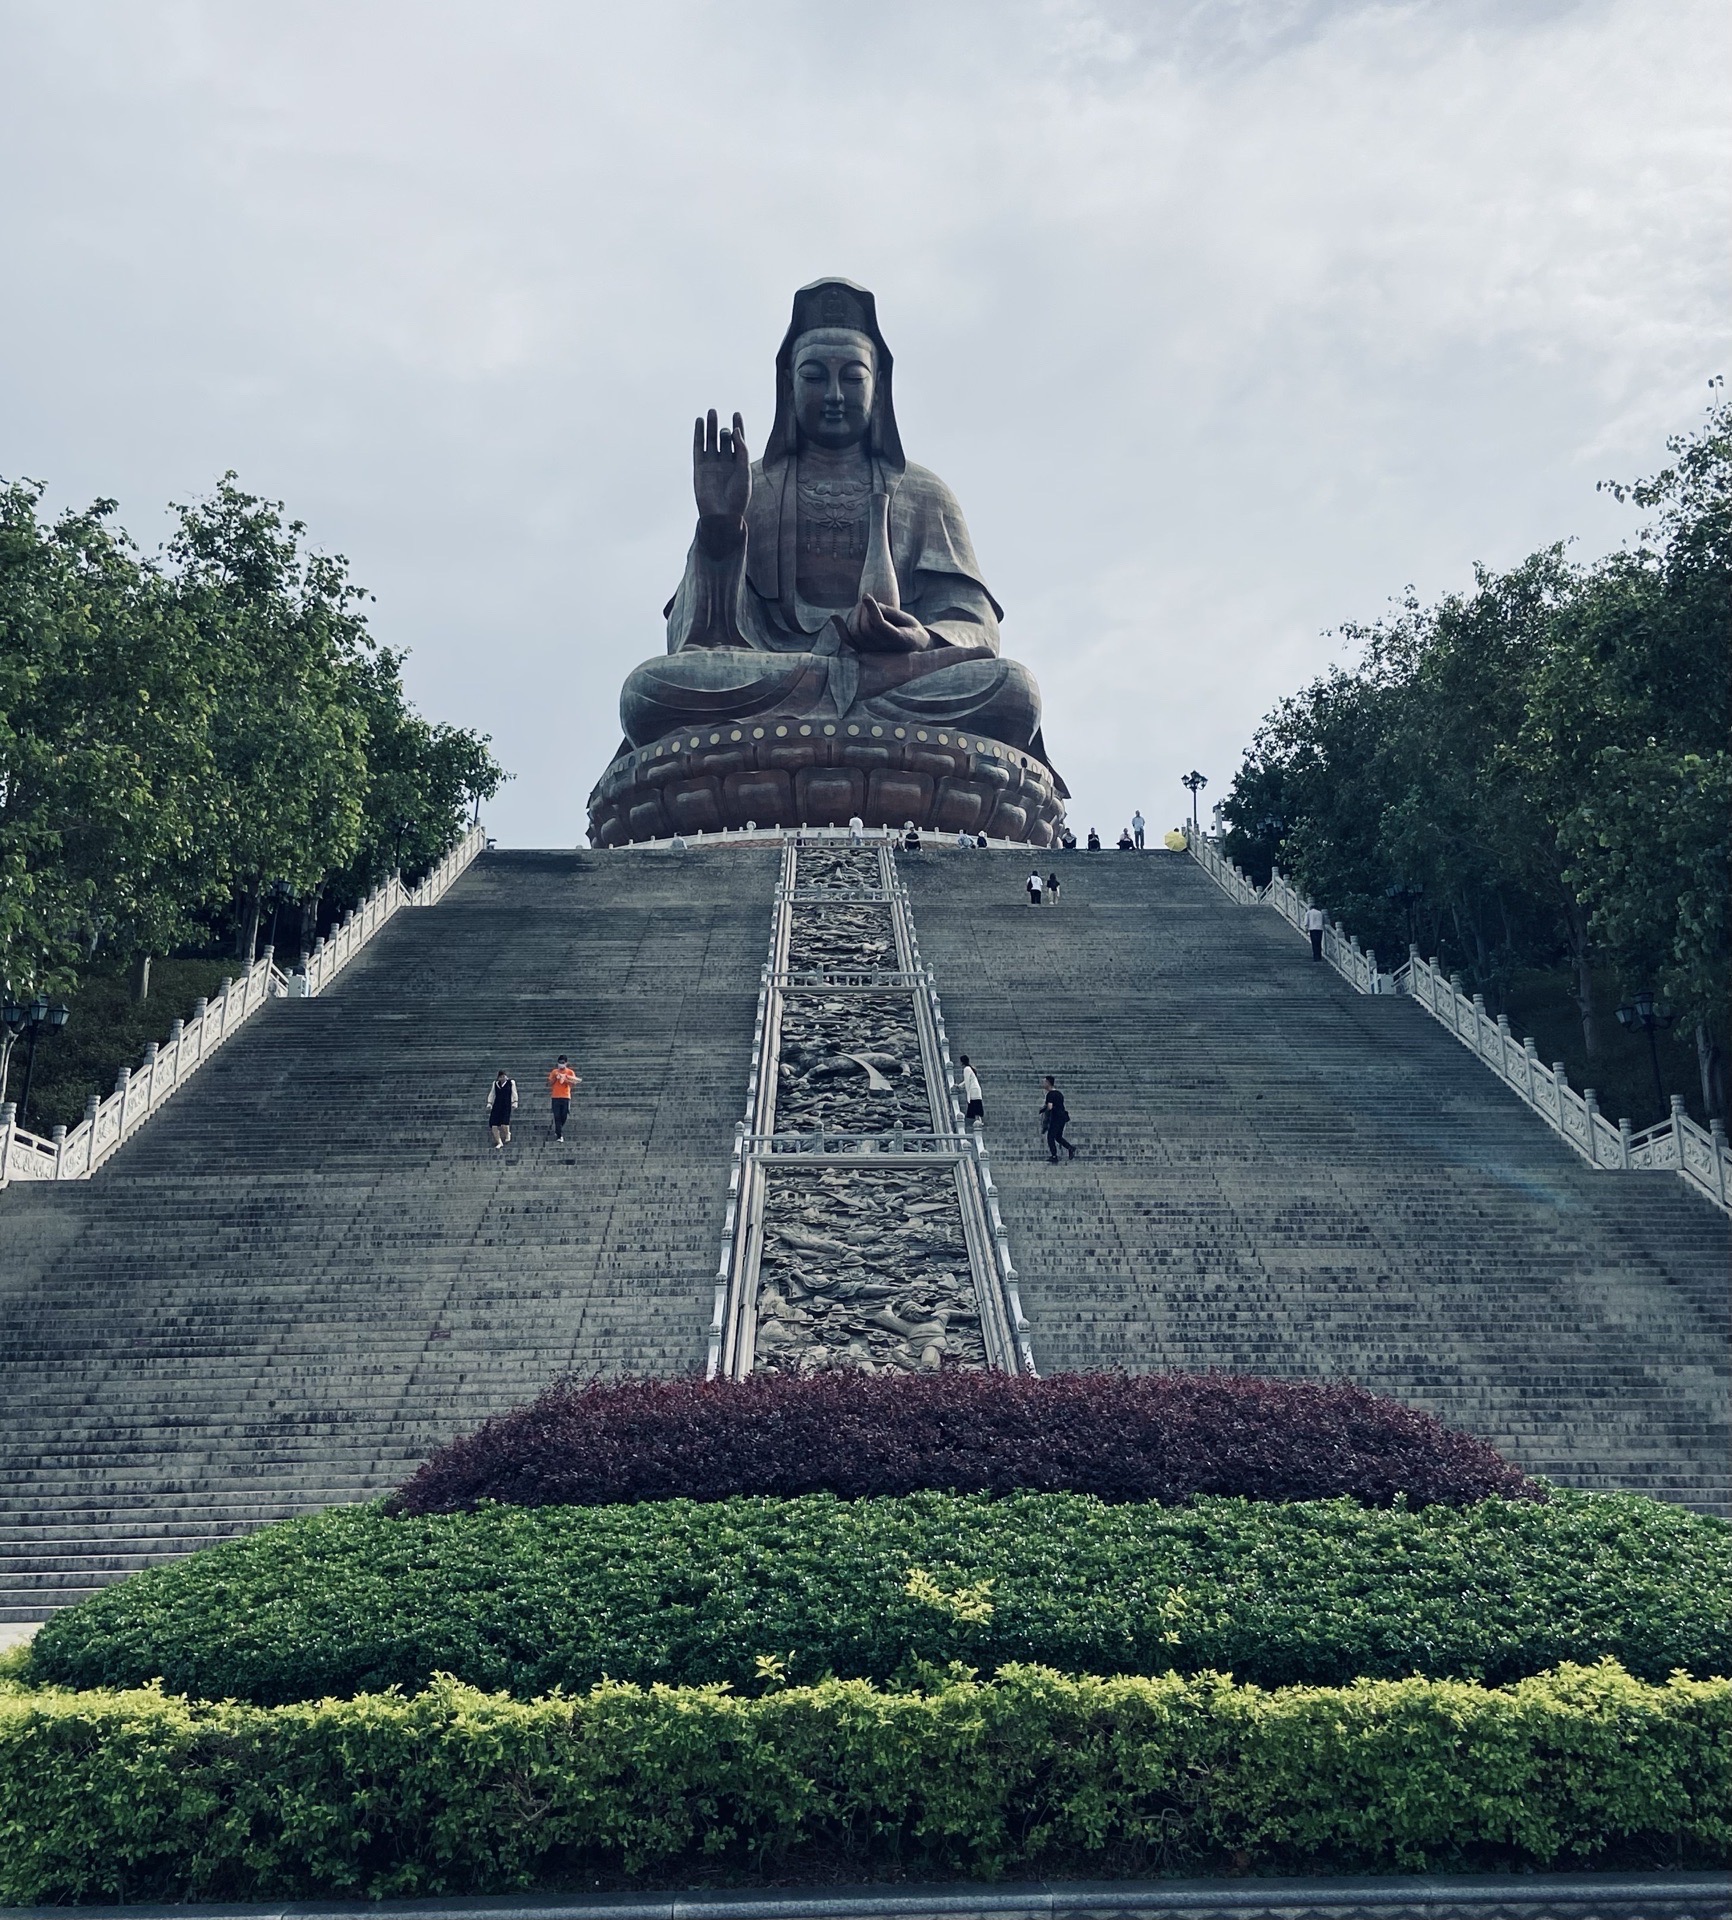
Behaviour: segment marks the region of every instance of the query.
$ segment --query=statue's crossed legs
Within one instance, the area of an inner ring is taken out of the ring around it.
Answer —
[[[620,699],[624,737],[634,747],[647,745],[689,726],[733,722],[772,712],[973,730],[1012,747],[1029,749],[1040,728],[1040,699],[1033,677],[1018,663],[982,649],[944,648],[906,654],[788,654],[741,649],[688,649],[642,664],[628,677]]]

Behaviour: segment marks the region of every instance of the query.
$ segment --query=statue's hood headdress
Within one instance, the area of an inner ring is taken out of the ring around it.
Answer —
[[[798,440],[794,409],[792,370],[795,344],[801,335],[819,329],[843,328],[865,334],[874,344],[877,359],[874,406],[869,427],[869,452],[889,470],[899,475],[907,467],[894,414],[892,376],[894,359],[878,327],[874,294],[846,279],[820,279],[798,290],[794,298],[792,318],[776,357],[776,404],[774,422],[762,456],[766,468],[785,462],[797,452]]]

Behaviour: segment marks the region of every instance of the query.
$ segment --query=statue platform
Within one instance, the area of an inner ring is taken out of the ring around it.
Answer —
[[[616,756],[589,797],[590,841],[602,848],[681,835],[757,826],[844,826],[856,815],[867,825],[899,827],[908,821],[932,834],[987,833],[992,839],[1051,845],[1065,808],[1051,770],[1034,754],[971,731],[773,714],[748,723],[686,730]]]

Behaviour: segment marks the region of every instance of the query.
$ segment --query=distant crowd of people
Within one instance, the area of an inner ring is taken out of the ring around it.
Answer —
[[[1129,824],[1121,830],[1116,846],[1119,851],[1143,851],[1146,845],[1146,821],[1139,810],[1134,812]],[[924,843],[920,829],[912,820],[906,821],[899,835],[891,835],[892,842],[908,852],[920,851]],[[959,829],[954,836],[954,845],[959,848],[988,849],[990,840],[985,832]],[[1068,852],[1077,850],[1079,843],[1076,834],[1067,826],[1061,826],[1053,843],[1056,850]],[[858,842],[864,840],[866,829],[863,818],[855,814],[847,823],[851,838]],[[1102,851],[1103,842],[1097,829],[1091,828],[1086,837],[1086,851]],[[801,836],[796,835],[796,843],[801,844]]]

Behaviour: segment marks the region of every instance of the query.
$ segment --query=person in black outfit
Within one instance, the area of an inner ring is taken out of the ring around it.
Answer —
[[[488,1101],[488,1121],[493,1148],[499,1150],[509,1143],[511,1136],[511,1120],[518,1103],[518,1096],[515,1082],[502,1067],[489,1090]]]
[[[1052,1076],[1045,1076],[1041,1123],[1048,1147],[1050,1160],[1057,1164],[1059,1147],[1063,1145],[1072,1161],[1076,1156],[1076,1148],[1064,1137],[1069,1118],[1064,1095],[1057,1087]]]

